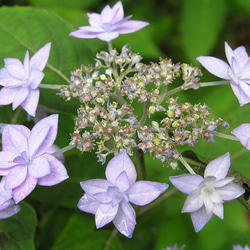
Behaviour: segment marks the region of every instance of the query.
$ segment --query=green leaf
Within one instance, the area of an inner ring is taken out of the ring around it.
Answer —
[[[109,237],[113,228],[112,226],[110,230],[100,229],[97,231],[95,230],[94,219],[94,215],[87,214],[82,212],[79,212],[71,217],[58,238],[52,250],[64,250],[73,249],[78,250],[76,249],[87,250],[92,249],[99,250],[103,250],[106,243]],[[111,242],[109,246],[108,250],[121,250],[123,249],[116,236]]]
[[[49,42],[52,42],[49,60],[44,71],[45,76],[42,83],[49,84],[55,84],[60,85],[69,83],[70,72],[84,64],[88,64],[92,61],[90,59],[92,55],[82,39],[77,39],[68,35],[73,29],[68,23],[58,16],[45,10],[20,7],[9,8],[4,7],[0,9],[0,56],[2,67],[3,65],[3,59],[7,57],[19,58],[22,62],[27,49],[30,53],[30,57],[39,49]],[[48,89],[41,89],[41,98],[39,104],[49,108],[71,113],[76,112],[76,108],[80,105],[74,101],[66,103],[57,93],[60,91],[55,91]]]
[[[20,205],[21,209],[19,213],[11,217],[0,221],[0,250],[30,250],[35,249],[34,244],[34,235],[36,223],[36,216],[34,211],[32,207],[25,202],[21,202]]]
[[[64,0],[60,0],[60,7],[67,9],[81,9],[86,8],[90,6],[93,6],[99,0],[76,0],[72,1]],[[29,3],[34,6],[39,7],[45,8],[56,7],[58,6],[58,0],[29,0]]]
[[[183,50],[186,55],[188,60],[194,62],[196,57],[209,54],[214,46],[217,40],[224,23],[225,19],[226,9],[226,1],[224,0],[216,1],[218,0],[190,0],[188,1],[183,1],[183,5],[182,15],[180,23],[181,41]]]

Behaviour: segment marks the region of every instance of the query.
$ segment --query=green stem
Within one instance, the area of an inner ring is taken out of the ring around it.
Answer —
[[[16,124],[17,121],[19,116],[22,109],[22,107],[20,106],[18,106],[14,113],[13,117],[11,119],[11,124]]]
[[[69,145],[53,153],[52,155],[55,156],[62,154],[67,151],[71,150],[72,149],[76,147],[73,145]]]
[[[137,146],[134,151],[135,151],[136,163],[137,163],[138,175],[140,180],[146,180],[146,169],[144,157],[144,153],[141,149],[140,150]],[[140,140],[138,137],[137,132],[135,132],[135,140],[136,144],[138,144]]]
[[[39,86],[40,88],[53,89],[59,89],[63,86],[61,85],[47,84],[40,84]]]
[[[186,168],[189,172],[191,174],[196,174],[187,162],[181,155],[179,158],[179,159],[181,162]]]
[[[149,100],[145,102],[144,105],[143,110],[143,114],[139,122],[139,128],[143,126],[148,118],[149,114],[149,110],[148,110],[150,102],[149,101]]]
[[[216,136],[226,139],[230,140],[239,141],[238,138],[237,138],[234,136],[225,134],[215,131],[214,134]]]
[[[62,72],[58,70],[51,65],[52,64],[47,63],[46,66],[55,72],[63,79],[68,83],[71,84],[71,80],[66,77],[63,73],[60,73]]]
[[[112,231],[110,236],[107,241],[103,250],[108,250],[111,243],[115,236],[117,235],[118,231],[115,227]]]
[[[108,48],[109,52],[111,52],[113,48],[112,45],[112,41],[109,41],[108,44]]]
[[[245,148],[243,148],[243,149],[233,154],[232,154],[230,158],[231,158],[231,160],[235,159],[244,154],[250,151]]]
[[[150,210],[157,206],[164,201],[172,196],[173,196],[173,195],[177,190],[176,188],[172,188],[172,189],[167,192],[166,192],[159,197],[159,198],[152,202],[148,205],[144,207],[139,210],[138,209],[137,216],[138,217],[144,214]]]
[[[200,83],[200,87],[205,87],[214,86],[221,85],[225,85],[230,83],[230,81],[219,81],[215,82],[208,82]]]

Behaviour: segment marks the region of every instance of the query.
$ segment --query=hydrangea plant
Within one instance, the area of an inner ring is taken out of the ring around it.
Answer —
[[[40,47],[35,50],[23,41],[19,42],[28,49],[22,62],[17,58],[4,56],[4,65],[0,71],[0,106],[11,114],[11,119],[1,119],[0,184],[0,227],[3,220],[3,232],[11,235],[4,221],[14,224],[12,230],[20,231],[13,221],[31,218],[23,216],[33,205],[36,209],[38,219],[42,218],[36,231],[56,225],[59,221],[64,228],[57,240],[53,240],[54,232],[50,236],[47,243],[42,242],[39,249],[47,248],[49,243],[54,249],[85,249],[88,244],[78,243],[79,234],[84,234],[82,242],[91,239],[95,233],[100,235],[101,249],[122,249],[116,240],[126,241],[138,237],[146,241],[142,226],[148,216],[155,217],[152,229],[145,227],[148,235],[157,234],[157,223],[165,212],[164,218],[170,218],[172,213],[166,200],[175,195],[184,202],[181,213],[190,213],[195,233],[202,231],[214,215],[224,220],[224,204],[237,199],[250,211],[250,181],[240,173],[232,160],[249,151],[250,123],[242,123],[230,130],[232,136],[223,131],[229,128],[230,119],[227,121],[213,113],[209,105],[186,100],[180,92],[191,91],[199,91],[202,87],[230,84],[234,94],[242,107],[250,102],[250,59],[244,46],[240,46],[234,50],[225,41],[225,50],[228,63],[213,56],[198,56],[197,62],[214,75],[227,81],[209,82],[201,82],[202,72],[200,68],[191,64],[175,62],[169,58],[161,58],[156,62],[144,60],[140,54],[132,50],[129,44],[123,44],[119,49],[113,48],[112,41],[122,34],[135,33],[150,24],[144,21],[130,20],[131,16],[124,17],[123,3],[119,1],[112,6],[106,5],[100,13],[88,13],[89,26],[80,26],[77,31],[68,30],[65,39],[85,48],[84,39],[96,38],[107,43],[107,50],[95,51],[96,55],[89,64],[84,62],[69,69],[71,76],[63,71],[64,66],[71,57],[70,53],[55,68],[56,52],[61,47],[52,40],[53,35],[57,36],[55,28],[50,36],[52,41],[44,41],[42,35],[32,39],[38,39]],[[202,143],[212,147],[216,142],[216,136],[236,142],[244,147],[241,151],[230,155],[230,150],[222,147],[213,155],[214,159],[210,159],[208,151],[203,150],[203,157],[197,153]],[[184,242],[174,242],[170,241],[160,249],[183,249],[190,246]],[[65,205],[71,215],[66,218],[58,209],[50,206],[60,206]],[[34,249],[33,236],[29,236],[32,242],[27,243],[24,234],[21,246],[29,245],[30,249]],[[7,244],[10,240],[0,232],[1,246]],[[84,159],[84,164],[71,157],[72,150],[78,159]],[[55,73],[52,83],[45,77]],[[232,245],[233,249],[244,249],[239,245]],[[73,208],[68,204],[67,200],[73,200]],[[41,201],[49,201],[45,206],[41,205]],[[188,195],[185,201],[181,192]],[[57,57],[64,57],[66,50]],[[88,52],[81,51],[87,58]],[[70,129],[66,126],[70,119]],[[25,19],[29,20],[30,16],[26,14]],[[78,232],[71,233],[74,227]],[[62,148],[56,147],[57,141]],[[12,103],[12,111],[8,108]],[[39,240],[43,241],[43,233]]]

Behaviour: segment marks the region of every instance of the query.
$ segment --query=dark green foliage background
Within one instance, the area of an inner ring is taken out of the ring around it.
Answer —
[[[125,44],[129,44],[133,51],[138,52],[143,56],[145,62],[156,61],[161,57],[170,57],[175,63],[184,62],[198,66],[196,57],[202,55],[211,55],[225,59],[224,46],[226,40],[233,49],[243,44],[250,53],[250,1],[241,0],[123,0],[125,16],[132,14],[134,20],[148,21],[150,25],[138,32],[121,36],[112,43],[118,50]],[[113,229],[112,223],[99,230],[95,230],[94,216],[79,211],[76,206],[83,193],[79,185],[80,181],[95,178],[104,178],[105,165],[98,163],[94,153],[80,154],[76,149],[65,153],[65,165],[68,171],[69,179],[54,187],[37,187],[34,191],[21,205],[21,212],[11,218],[0,221],[0,249],[9,250],[51,249],[55,250],[72,249],[103,249]],[[94,54],[102,49],[107,49],[107,44],[96,39],[83,40],[68,36],[71,31],[88,24],[87,12],[100,12],[106,4],[114,5],[117,1],[83,0],[2,0],[0,11],[0,67],[4,66],[3,59],[7,57],[16,57],[22,60],[27,49],[31,55],[48,42],[52,42],[49,66],[45,68],[45,77],[42,83],[55,84],[66,84],[65,80],[59,75],[58,70],[69,79],[71,71],[83,64],[91,63]],[[150,249],[160,250],[177,243],[179,247],[184,244],[188,250],[232,249],[233,244],[250,245],[249,230],[250,225],[249,214],[237,201],[225,204],[225,220],[220,220],[215,215],[200,233],[194,232],[189,214],[180,214],[186,195],[178,193],[149,212],[137,218],[137,223],[133,238],[128,239],[118,234],[111,243],[108,249],[135,249],[139,250]],[[230,123],[227,133],[242,123],[250,122],[250,105],[240,106],[229,85],[187,91],[180,94],[179,101],[195,103],[206,103],[211,109],[213,117],[220,116]],[[40,105],[54,110],[60,114],[59,128],[56,144],[61,147],[68,145],[74,124],[73,119],[79,104],[75,101],[66,102],[52,91],[41,89]],[[227,152],[232,155],[232,167],[246,177],[250,177],[249,162],[250,156],[249,152],[239,155],[243,147],[238,143],[216,138],[214,144],[201,142],[192,149],[197,153],[207,158],[213,159]],[[180,173],[163,167],[160,162],[146,155],[146,163],[149,180],[169,183],[169,176]],[[14,113],[9,106],[1,106],[0,111],[0,123],[11,123]],[[34,125],[30,122],[26,122],[26,113],[22,110],[16,122],[30,127]],[[218,80],[204,71],[203,81]]]

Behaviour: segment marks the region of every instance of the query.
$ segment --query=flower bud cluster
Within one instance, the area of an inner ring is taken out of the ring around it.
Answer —
[[[173,168],[177,168],[177,161],[180,156],[176,148],[178,146],[188,145],[189,146],[194,146],[198,141],[199,136],[204,140],[211,142],[214,142],[213,136],[215,131],[219,129],[224,129],[228,127],[228,123],[219,118],[210,120],[210,109],[205,105],[197,104],[193,105],[189,103],[178,103],[176,98],[170,98],[166,101],[168,104],[168,108],[165,113],[166,117],[159,122],[153,121],[151,126],[145,126],[138,130],[138,135],[141,142],[137,146],[145,152],[148,152],[161,161],[165,165],[169,165]]]
[[[173,64],[170,59],[161,59],[159,63],[141,64],[141,56],[130,51],[128,47],[124,46],[120,54],[116,50],[112,50],[108,53],[103,51],[97,54],[95,67],[82,65],[80,69],[76,69],[72,74],[71,78],[72,84],[62,87],[61,94],[67,101],[71,98],[78,98],[82,104],[77,111],[74,131],[71,136],[71,143],[77,147],[81,152],[95,150],[100,161],[104,162],[108,154],[124,150],[132,156],[135,147],[149,153],[166,165],[176,168],[179,155],[176,147],[180,145],[194,146],[198,141],[198,137],[213,143],[213,137],[215,130],[224,128],[228,125],[220,118],[211,120],[209,108],[205,105],[185,103],[181,104],[177,102],[177,98],[168,98],[167,86],[180,76],[184,82],[181,89],[195,88],[201,73],[199,69],[185,64]],[[164,117],[159,123],[153,120],[155,112],[160,112]],[[143,114],[137,112],[138,103],[142,103],[144,108]],[[166,104],[161,103],[167,98]]]

